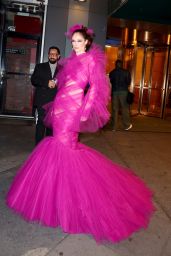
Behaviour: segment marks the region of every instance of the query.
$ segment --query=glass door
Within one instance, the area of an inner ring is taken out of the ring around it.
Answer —
[[[36,61],[38,51],[39,41],[39,37],[35,36],[27,36],[21,33],[12,32],[8,32],[5,37],[3,49],[2,63],[3,61],[1,78],[1,87],[0,108],[1,114],[6,115],[28,116],[32,116],[33,89],[30,81],[30,77],[34,69]]]
[[[142,92],[141,88],[143,73],[143,69],[145,57],[145,52],[143,47],[136,47],[134,51],[134,57],[132,69],[132,79],[131,88],[134,92],[135,97],[134,98],[134,102],[132,106],[131,107],[131,112],[134,116],[134,114],[139,114],[140,112],[141,106],[140,101]]]
[[[164,105],[164,100],[166,92],[166,82],[168,54],[168,47],[146,47],[142,48],[138,48],[137,51],[136,56],[135,73],[134,84],[135,102],[133,106],[133,111],[142,114],[151,116],[162,117]]]
[[[165,107],[163,112],[165,120],[166,119],[171,120],[171,52],[169,48],[169,59],[167,68],[167,72],[168,76],[167,74],[166,88],[165,103],[164,107],[165,105]]]

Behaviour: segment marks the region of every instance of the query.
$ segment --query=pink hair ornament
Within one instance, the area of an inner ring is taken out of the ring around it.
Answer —
[[[94,36],[94,32],[93,29],[84,27],[82,24],[77,24],[73,26],[69,28],[69,29],[65,34],[67,38],[71,39],[73,34],[76,30],[80,30],[81,29],[85,30],[87,34],[93,37]]]

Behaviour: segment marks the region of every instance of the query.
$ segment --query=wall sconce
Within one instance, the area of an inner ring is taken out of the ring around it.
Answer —
[[[171,34],[168,34],[167,39],[167,45],[170,45],[171,39]]]
[[[74,0],[74,1],[82,3],[80,2],[87,2],[87,0]]]
[[[145,31],[144,36],[144,41],[147,42],[149,41],[149,32],[147,31]]]
[[[33,9],[33,13],[36,13],[36,6],[34,6]]]
[[[29,7],[27,6],[25,6],[25,11],[28,12],[29,12]]]
[[[132,42],[135,47],[137,44],[137,29],[133,29],[133,42]]]
[[[22,12],[23,8],[23,7],[22,3],[20,6],[19,4],[19,11]]]
[[[122,34],[122,44],[123,46],[127,46],[128,42],[128,34],[129,32],[127,27],[125,27],[124,29],[123,27]]]

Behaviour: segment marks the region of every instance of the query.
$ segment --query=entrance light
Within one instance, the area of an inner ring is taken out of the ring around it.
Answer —
[[[168,34],[167,39],[167,45],[170,45],[171,39],[171,34]]]

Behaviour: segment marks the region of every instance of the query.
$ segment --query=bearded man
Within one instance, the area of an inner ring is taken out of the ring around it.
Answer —
[[[57,83],[55,79],[57,73],[59,69],[59,66],[58,61],[60,58],[60,52],[59,48],[55,46],[51,46],[48,51],[48,62],[47,62],[36,64],[34,71],[31,77],[31,82],[35,89],[33,104],[33,108],[37,111],[35,111],[36,115],[36,123],[35,142],[36,146],[44,137],[44,136],[48,136],[52,135],[52,131],[48,128],[45,127],[43,122],[45,111],[42,106],[53,100],[57,92],[57,87],[56,85]]]

